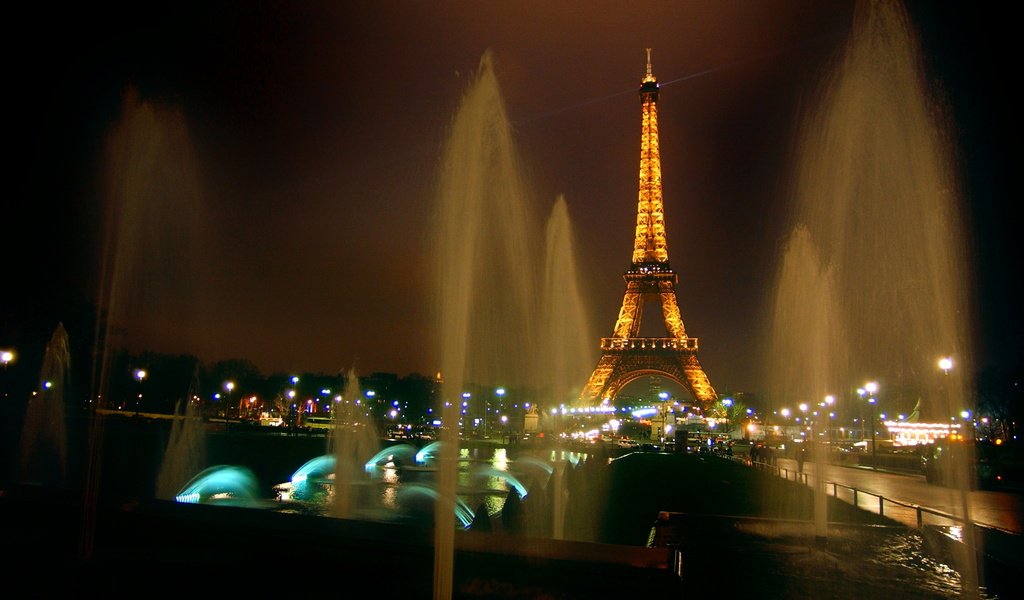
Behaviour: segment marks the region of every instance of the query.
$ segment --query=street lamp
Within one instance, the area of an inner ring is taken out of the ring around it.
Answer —
[[[2,363],[4,372],[6,372],[8,365],[15,360],[16,356],[13,350],[3,349],[5,350],[0,350],[0,363]],[[5,398],[8,394],[6,390],[2,390]]]
[[[727,437],[731,438],[730,422],[730,412],[733,405],[733,401],[732,398],[724,398],[722,403],[725,409],[726,433]]]
[[[224,383],[224,387],[227,393],[226,397],[225,406],[225,410],[228,410],[230,406],[230,399],[231,393],[235,387],[235,383],[232,381],[227,381]],[[239,413],[241,412],[239,409]],[[224,416],[228,416],[227,414]]]
[[[876,448],[876,435],[875,426],[876,422],[874,405],[876,402],[874,395],[878,390],[878,384],[875,382],[869,382],[865,384],[864,389],[868,395],[868,403],[870,404],[871,424],[872,456],[872,468],[877,468],[876,459],[877,459]]]
[[[966,409],[961,411],[960,415],[964,422],[965,427],[969,427],[969,436],[968,441],[973,444],[977,438],[976,430],[976,426],[974,421],[972,412]]]
[[[865,441],[865,420],[864,403],[859,404],[861,416],[861,426],[860,424],[861,441]],[[858,395],[863,400],[867,392],[864,388],[858,388],[856,391]]]
[[[834,427],[832,421],[836,415],[832,410],[832,408],[835,403],[835,397],[830,394],[824,397],[824,402],[822,406],[828,410],[829,419],[828,424],[828,435],[830,447],[834,445]]]
[[[143,369],[136,369],[133,374],[134,378],[139,382],[139,391],[137,395],[136,404],[136,412],[140,411],[139,410],[142,397],[142,391],[141,387],[144,380],[147,376],[147,372]]]
[[[500,409],[504,409],[506,390],[504,387],[499,387],[495,390],[495,394],[499,399],[499,403]],[[485,398],[484,423],[484,434],[486,438],[486,429],[489,411],[489,398]]]

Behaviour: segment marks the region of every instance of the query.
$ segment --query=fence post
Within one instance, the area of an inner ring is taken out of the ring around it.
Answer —
[[[851,488],[853,493],[853,506],[856,507],[858,506],[858,489],[856,488]]]
[[[878,497],[879,501],[879,514],[880,516],[884,516],[884,496],[879,495]]]
[[[916,510],[917,514],[917,528],[922,530],[923,526],[923,514],[922,509],[919,505]]]

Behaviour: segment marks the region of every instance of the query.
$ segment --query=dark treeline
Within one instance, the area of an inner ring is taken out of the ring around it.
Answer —
[[[97,313],[87,300],[80,298],[65,298],[53,305],[20,307],[9,299],[5,300],[0,330],[0,350],[10,350],[15,358],[0,368],[0,394],[5,412],[17,422],[24,413],[30,399],[41,390],[47,348],[58,329],[62,328],[67,334],[68,353],[63,384],[63,398],[69,415],[95,407],[168,414],[173,414],[187,397],[197,401],[206,416],[238,417],[241,413],[252,418],[254,410],[283,412],[320,411],[349,385],[347,373],[320,373],[302,372],[265,374],[247,359],[234,359],[205,363],[195,356],[146,352],[136,353],[106,347],[102,340],[97,344]],[[433,378],[415,373],[403,376],[379,372],[359,375],[358,386],[368,407],[374,414],[398,408],[403,419],[411,420],[430,414],[438,395],[438,386]]]
[[[67,331],[69,357],[63,398],[70,412],[97,406],[133,411],[172,414],[185,398],[195,398],[206,416],[254,418],[271,409],[286,418],[306,411],[319,412],[349,385],[347,373],[315,373],[305,372],[265,374],[246,358],[204,363],[194,356],[111,351],[104,366],[97,362],[104,344],[96,344],[96,310],[82,298],[67,298],[50,306],[19,306],[9,298],[4,301],[0,324],[0,350],[12,350],[16,358],[0,367],[0,397],[4,411],[18,423],[29,400],[41,387],[41,372],[48,344],[59,326]],[[371,414],[380,425],[390,420],[418,425],[431,419],[439,410],[440,384],[432,377],[415,373],[402,376],[393,373],[377,372],[359,375],[358,387]],[[1001,432],[1005,438],[1012,438],[1024,411],[1024,367],[1010,368],[989,368],[975,374],[974,409],[978,417],[986,417],[1010,430]],[[521,413],[525,403],[537,400],[530,390],[510,390],[499,396],[488,386],[468,385],[469,401],[464,414],[471,418],[487,415]],[[140,368],[146,372],[144,379],[135,376]]]

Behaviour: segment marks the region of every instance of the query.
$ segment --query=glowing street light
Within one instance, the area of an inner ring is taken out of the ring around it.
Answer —
[[[136,412],[138,412],[141,403],[142,397],[142,392],[141,387],[143,382],[148,374],[144,369],[137,369],[133,372],[133,376],[139,383],[139,391],[137,395],[136,404]]]
[[[953,365],[953,360],[949,357],[944,357],[939,359],[938,364],[939,368],[943,370],[944,374],[948,375],[948,372],[952,369]]]
[[[829,421],[827,422],[829,443],[834,444],[834,426],[832,421],[835,417],[835,412],[831,410],[834,405],[836,400],[833,395],[829,394],[824,397],[823,401],[819,406],[828,410]]]
[[[230,403],[231,393],[235,388],[235,383],[229,380],[224,382],[224,388],[226,392],[226,398],[224,410],[227,411],[230,409]],[[227,412],[225,412],[225,416],[229,416]],[[241,412],[241,408],[239,405],[239,412]]]
[[[877,468],[876,460],[877,456],[876,449],[876,417],[873,406],[870,407],[871,421],[872,459],[872,468]],[[877,382],[867,382],[863,388],[868,396],[868,403],[874,405],[876,401],[874,394],[876,394],[879,388]]]
[[[8,365],[15,360],[16,356],[14,350],[4,349],[0,351],[0,363],[2,363],[4,372],[6,372]],[[3,389],[3,396],[7,398],[8,394],[7,391]]]

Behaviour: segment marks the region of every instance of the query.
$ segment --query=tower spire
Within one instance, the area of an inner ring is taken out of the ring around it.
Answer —
[[[646,69],[646,74],[643,80],[644,83],[657,81],[652,74],[651,53],[651,48],[647,48],[646,51],[647,58]]]
[[[668,260],[662,193],[657,111],[658,83],[652,72],[650,57],[650,49],[647,48],[647,69],[639,90],[642,107],[640,168],[639,175],[639,193],[635,242],[632,260],[633,265],[656,262],[667,264]]]

